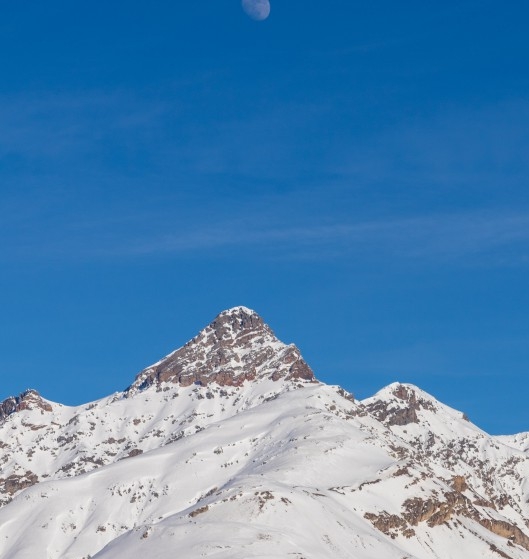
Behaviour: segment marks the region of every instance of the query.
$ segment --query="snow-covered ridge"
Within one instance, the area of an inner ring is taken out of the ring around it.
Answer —
[[[464,416],[413,385],[394,383],[361,402],[339,387],[319,384],[294,345],[283,344],[253,310],[238,307],[222,313],[189,343],[140,373],[128,390],[82,406],[68,407],[43,400],[34,390],[6,400],[0,423],[0,558],[5,559],[117,559],[143,556],[230,559],[257,558],[354,559],[529,559],[529,460],[526,435],[492,438]]]
[[[505,444],[513,447],[513,448],[521,450],[525,452],[529,452],[529,432],[519,433],[520,434],[500,436],[496,438]]]

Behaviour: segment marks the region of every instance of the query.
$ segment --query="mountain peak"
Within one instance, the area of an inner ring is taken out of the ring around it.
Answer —
[[[0,421],[2,421],[12,414],[25,409],[31,410],[34,409],[39,409],[42,411],[52,411],[51,405],[42,399],[41,395],[35,390],[29,389],[15,397],[10,397],[1,402],[0,403]]]
[[[237,338],[241,336],[263,336],[278,343],[278,341],[270,328],[256,312],[244,306],[238,306],[221,312],[210,324],[203,332],[211,330],[221,339],[228,337]],[[202,332],[195,338],[199,338]]]
[[[277,339],[272,330],[255,311],[241,305],[221,312],[214,320],[195,337],[182,347],[140,373],[136,378],[128,393],[144,389],[154,384],[171,383],[188,386],[194,383],[202,385],[213,383],[220,385],[239,386],[246,380],[250,381],[266,378],[276,381],[282,379],[289,380],[300,379],[310,381],[314,381],[314,374],[302,357],[297,347],[293,344],[287,345]]]
[[[221,312],[218,316],[231,315],[241,314],[248,315],[258,315],[255,311],[244,306],[236,306],[229,309],[227,309]]]
[[[362,401],[366,408],[375,418],[388,426],[406,426],[413,423],[418,424],[424,420],[426,415],[431,414],[445,417],[444,421],[450,423],[462,421],[469,422],[468,417],[463,413],[443,404],[426,392],[412,384],[395,382],[382,389],[373,396]]]

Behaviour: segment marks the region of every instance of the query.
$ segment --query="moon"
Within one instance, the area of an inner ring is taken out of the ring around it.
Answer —
[[[242,7],[245,13],[252,19],[256,21],[262,21],[268,18],[270,14],[271,8],[269,0],[242,0]]]

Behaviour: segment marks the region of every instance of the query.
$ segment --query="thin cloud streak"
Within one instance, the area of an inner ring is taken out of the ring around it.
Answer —
[[[375,246],[386,246],[389,252],[412,258],[424,258],[432,255],[448,258],[484,253],[503,247],[529,242],[529,214],[494,215],[477,213],[454,214],[391,220],[382,220],[345,224],[291,227],[281,227],[266,229],[254,228],[248,223],[238,224],[236,228],[229,224],[208,230],[159,238],[152,241],[131,247],[134,254],[178,253],[191,250],[215,248],[225,246],[252,246],[281,244],[286,247],[294,249],[302,245],[312,246],[316,249],[338,244],[345,251],[369,250]]]
[[[168,108],[162,104],[136,99],[123,92],[109,92],[95,91],[89,94],[73,95],[47,94],[43,97],[1,98],[0,125],[3,132],[0,138],[0,156],[13,153],[26,157],[39,158],[79,155],[110,134],[144,131],[159,123]]]
[[[77,228],[72,225],[68,234],[41,244],[30,241],[6,248],[4,259],[17,254],[23,258],[33,258],[33,253],[68,260],[86,259],[95,260],[113,258],[208,257],[225,256],[234,250],[245,258],[294,259],[324,261],[353,255],[366,262],[388,259],[416,262],[440,263],[488,266],[521,265],[529,263],[529,213],[495,215],[488,212],[468,212],[464,213],[411,217],[402,219],[378,220],[352,223],[288,226],[280,224],[264,226],[269,220],[262,215],[258,220],[254,214],[244,219],[225,221],[209,227],[202,223],[175,230],[152,230],[144,226],[135,231],[134,220],[128,219],[126,232],[112,230],[112,222],[107,222],[107,231],[101,231],[98,226]],[[155,220],[151,214],[148,219],[152,223],[168,223],[165,219]],[[137,220],[138,227],[142,220],[139,216]]]

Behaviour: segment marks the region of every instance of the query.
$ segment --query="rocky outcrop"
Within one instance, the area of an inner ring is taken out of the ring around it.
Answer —
[[[364,517],[368,520],[379,530],[393,539],[397,537],[399,533],[408,538],[415,536],[415,531],[409,525],[405,519],[397,515],[392,515],[384,511],[378,515],[371,513],[365,513]]]
[[[295,380],[300,379],[310,381],[314,380],[313,372],[301,356],[298,347],[281,343],[258,314],[244,307],[237,307],[222,313],[206,328],[197,336],[181,348],[139,374],[128,392],[132,392],[144,389],[154,384],[169,383],[177,383],[184,387],[193,384],[207,385],[213,383],[223,386],[240,386],[243,382],[262,378]]]
[[[52,412],[52,407],[48,402],[44,401],[37,391],[33,390],[28,390],[17,396],[8,398],[0,403],[0,421],[4,421],[9,416],[21,410],[28,410],[39,409],[43,412]]]
[[[402,515],[389,514],[386,510],[378,514],[370,513],[365,513],[364,517],[368,520],[380,531],[392,538],[402,535],[409,538],[415,534],[414,527],[424,522],[431,528],[446,524],[451,520],[463,517],[471,519],[494,534],[507,539],[510,543],[518,545],[529,551],[529,537],[516,525],[506,520],[501,520],[488,515],[479,510],[471,500],[461,493],[469,489],[463,476],[454,476],[453,485],[457,486],[458,490],[446,492],[440,500],[433,497],[428,499],[414,498],[406,500],[403,505]]]
[[[465,492],[468,488],[468,487],[465,476],[455,475],[452,479],[452,486],[455,492],[461,493]]]
[[[428,526],[433,527],[440,525],[448,521],[455,515],[462,515],[473,518],[478,517],[478,512],[467,497],[456,491],[445,493],[444,500],[436,500],[432,498],[424,500],[419,498],[408,499],[403,506],[404,510],[403,517],[408,521],[410,525],[415,526],[422,522],[427,522]]]
[[[9,495],[13,495],[21,490],[31,486],[38,482],[38,478],[32,471],[27,471],[23,474],[18,474],[20,475],[13,474],[6,479],[0,478],[0,493],[6,493]]]
[[[528,550],[529,550],[529,537],[525,534],[516,526],[506,521],[486,518],[480,519],[480,524],[495,534],[508,539],[512,542]]]
[[[7,504],[21,491],[29,487],[38,483],[39,479],[37,475],[28,469],[25,473],[14,473],[6,477],[0,477],[0,507],[1,507]]]
[[[476,508],[468,498],[458,491],[444,493],[444,500],[440,501],[432,499],[423,500],[419,498],[410,499],[403,504],[404,510],[403,517],[411,526],[415,526],[424,521],[432,528],[445,523],[454,517],[462,516],[473,520],[491,532],[505,538],[529,551],[529,537],[517,526],[505,520],[501,520],[486,516]]]
[[[403,385],[398,384],[392,391],[393,401],[383,400],[379,400],[372,402],[366,406],[367,410],[378,420],[389,426],[396,425],[402,426],[419,422],[417,411],[421,409],[431,409],[432,405],[429,401],[419,398],[413,390]]]

